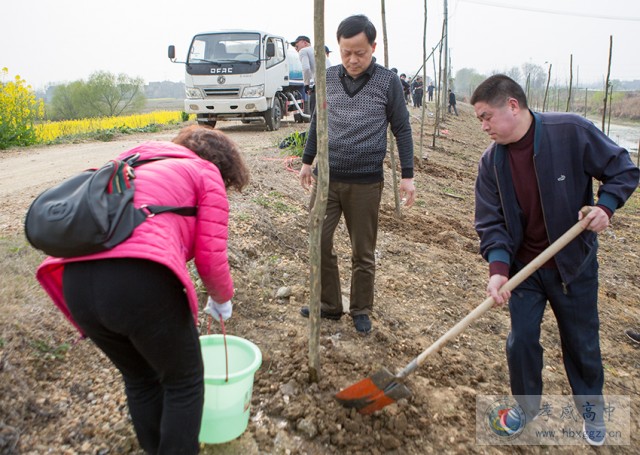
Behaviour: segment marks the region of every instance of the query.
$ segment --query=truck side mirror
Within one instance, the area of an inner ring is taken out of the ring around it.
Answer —
[[[275,56],[275,44],[272,42],[268,42],[266,46],[266,57],[270,58]]]
[[[176,59],[175,58],[175,46],[173,45],[169,45],[168,48],[168,58],[172,60]]]

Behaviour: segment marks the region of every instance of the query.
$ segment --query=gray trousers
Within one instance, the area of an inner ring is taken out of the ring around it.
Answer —
[[[326,212],[322,228],[321,245],[321,310],[331,313],[342,313],[342,297],[338,262],[333,243],[334,233],[343,214],[350,239],[352,251],[351,262],[352,268],[351,275],[350,312],[352,316],[366,314],[370,314],[373,307],[375,270],[375,250],[377,238],[379,208],[384,182],[369,184],[357,184],[330,182]],[[311,210],[314,204],[316,193],[316,184],[314,183],[311,198]]]

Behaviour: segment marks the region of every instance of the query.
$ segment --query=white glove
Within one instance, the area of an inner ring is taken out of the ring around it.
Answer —
[[[215,319],[219,320],[221,316],[224,321],[228,320],[232,314],[232,303],[230,299],[229,301],[219,304],[209,297],[207,302],[207,306],[205,307],[204,312],[210,315]]]

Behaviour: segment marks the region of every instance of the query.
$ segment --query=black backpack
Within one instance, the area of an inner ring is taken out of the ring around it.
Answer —
[[[197,211],[197,207],[180,207],[152,205],[135,208],[133,204],[135,172],[133,168],[150,162],[169,158],[159,157],[149,160],[138,160],[139,153],[121,160],[111,160],[98,169],[90,169],[67,179],[59,184],[44,191],[31,204],[25,217],[25,230],[26,238],[33,247],[51,256],[67,258],[81,256],[109,250],[130,237],[134,229],[149,217],[163,213],[170,212],[185,216],[195,216]]]

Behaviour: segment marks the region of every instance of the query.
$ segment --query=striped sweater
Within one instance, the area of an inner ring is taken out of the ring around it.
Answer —
[[[402,172],[402,178],[413,178],[413,144],[408,112],[404,99],[401,82],[396,74],[373,62],[371,66],[362,77],[369,79],[350,94],[349,85],[345,79],[349,77],[341,64],[328,68],[326,75],[330,180],[348,183],[373,183],[383,181],[383,164],[387,147],[387,127],[389,123],[396,139]],[[306,164],[312,164],[315,158],[317,149],[316,131],[316,119],[314,114],[310,127],[307,142],[302,160]]]

